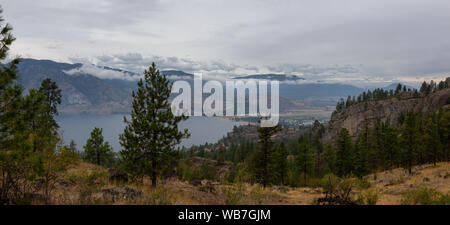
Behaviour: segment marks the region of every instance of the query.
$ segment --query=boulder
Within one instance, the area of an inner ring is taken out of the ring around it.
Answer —
[[[41,203],[45,203],[46,199],[46,197],[42,194],[35,193],[31,193],[27,192],[28,193],[24,193],[23,198],[20,200],[20,204],[24,204]]]
[[[70,185],[69,182],[65,181],[67,180],[62,179],[58,179],[57,178],[56,183],[63,187],[68,187]]]
[[[418,171],[412,171],[411,174],[412,176],[419,175],[422,173]]]
[[[211,193],[215,191],[214,185],[210,182],[208,181],[205,185],[200,188],[200,191],[207,192],[211,192]]]
[[[189,183],[194,186],[201,186],[202,184],[203,183],[199,180],[191,180]]]
[[[102,189],[101,193],[102,192],[104,199],[108,200],[108,199],[113,201],[114,202],[120,199],[131,200],[136,200],[136,198],[141,196],[142,195],[142,191],[138,189],[133,188],[126,186],[120,186],[106,189]]]

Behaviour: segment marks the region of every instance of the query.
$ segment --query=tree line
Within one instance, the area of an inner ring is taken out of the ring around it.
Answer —
[[[222,163],[227,162],[232,166],[226,177],[227,182],[241,182],[260,183],[265,186],[271,184],[297,186],[312,185],[326,175],[332,174],[342,177],[350,176],[363,177],[372,173],[397,168],[403,168],[411,172],[412,166],[430,163],[449,162],[450,156],[448,136],[450,129],[450,112],[441,109],[437,112],[425,113],[404,113],[395,124],[388,119],[384,122],[378,119],[371,125],[367,120],[364,126],[364,130],[355,137],[351,137],[348,129],[342,128],[338,134],[335,141],[328,143],[320,142],[325,131],[325,126],[317,121],[310,128],[307,134],[286,142],[274,143],[270,141],[280,127],[258,129],[259,138],[257,143],[247,139],[238,144],[232,144],[226,149],[223,145],[216,148],[212,144],[194,147],[190,153],[185,153],[185,157],[199,156],[217,160]]]
[[[57,107],[61,102],[62,94],[56,83],[48,78],[44,79],[38,89],[31,89],[26,93],[19,83],[18,70],[19,58],[15,58],[4,64],[0,64],[0,204],[30,204],[29,200],[41,194],[47,204],[51,202],[50,195],[54,189],[58,180],[70,165],[83,160],[99,165],[117,167],[125,171],[136,181],[142,181],[144,177],[149,177],[155,187],[158,177],[171,175],[179,154],[177,150],[182,138],[190,137],[187,129],[180,131],[177,123],[187,119],[185,115],[177,116],[172,113],[169,99],[171,91],[171,84],[165,75],[161,74],[154,63],[144,72],[143,78],[138,81],[138,89],[132,93],[133,100],[130,118],[123,117],[126,127],[120,137],[120,142],[123,148],[118,154],[113,152],[108,142],[104,140],[101,128],[94,128],[82,152],[78,152],[73,139],[68,146],[63,143],[61,132],[55,118],[58,113]],[[12,28],[9,24],[5,24],[1,16],[2,10],[0,7],[0,61],[6,61],[9,49],[15,39],[11,32]]]
[[[356,97],[354,96],[348,96],[346,100],[340,98],[336,106],[336,111],[340,111],[351,106],[352,105],[363,102],[382,100],[392,98],[398,96],[403,93],[407,92],[412,93],[412,97],[416,98],[425,96],[434,92],[448,88],[450,82],[450,78],[446,78],[446,81],[441,81],[437,83],[432,80],[428,84],[425,80],[422,84],[419,90],[415,89],[407,88],[407,86],[400,83],[396,86],[395,90],[391,89],[389,90],[385,90],[382,88],[377,88],[373,90],[368,90],[362,93]]]
[[[61,102],[62,93],[55,82],[47,78],[42,81],[39,89],[31,89],[25,94],[22,86],[18,84],[17,66],[20,60],[14,59],[0,67],[0,204],[18,204],[28,195],[38,191],[43,193],[47,203],[60,173],[64,172],[70,164],[82,159],[88,162],[108,167],[116,167],[126,172],[133,181],[140,182],[147,177],[155,187],[159,179],[174,175],[179,157],[190,157],[196,155],[217,160],[219,164],[231,163],[231,169],[225,178],[229,182],[243,182],[260,183],[264,186],[275,184],[297,186],[310,184],[315,179],[331,173],[340,176],[352,174],[361,177],[376,171],[398,167],[407,168],[411,173],[411,167],[415,165],[449,160],[449,150],[448,135],[450,124],[450,113],[443,110],[434,113],[424,114],[407,113],[400,118],[399,126],[394,126],[388,121],[383,122],[379,120],[372,126],[367,125],[365,130],[353,140],[347,129],[342,129],[334,143],[323,144],[321,140],[326,128],[316,120],[308,133],[298,138],[283,142],[276,142],[272,139],[281,130],[280,126],[258,128],[258,142],[247,140],[227,148],[221,145],[218,150],[208,151],[208,144],[189,153],[177,151],[182,139],[189,137],[188,129],[180,130],[178,124],[188,118],[183,115],[174,115],[169,101],[172,85],[165,75],[161,74],[154,63],[145,71],[143,78],[139,80],[137,90],[132,92],[132,109],[129,117],[123,117],[126,126],[119,139],[123,150],[115,154],[108,142],[104,140],[101,128],[94,128],[81,153],[77,153],[74,141],[67,145],[63,144],[58,124],[54,118],[58,113],[57,107]],[[12,28],[0,18],[0,60],[5,60],[10,46],[15,39],[11,33]],[[382,99],[405,91],[406,87],[399,86],[393,94],[380,89],[365,93],[346,102],[346,107],[357,102]],[[420,92],[426,94],[449,87],[447,80],[446,82],[423,84]],[[43,184],[37,190],[35,183]]]
[[[58,114],[57,105],[61,103],[61,92],[56,83],[47,78],[41,82],[39,89],[30,89],[26,94],[22,86],[18,84],[17,66],[20,60],[16,58],[7,63],[0,65],[0,204],[19,204],[28,194],[36,192],[36,182],[38,181],[44,200],[48,203],[50,193],[54,187],[58,173],[64,171],[73,158],[74,154],[70,152],[68,147],[63,145],[59,134],[58,125],[54,118]],[[12,28],[9,24],[5,24],[3,18],[0,17],[0,60],[6,60],[10,46],[15,39],[11,32]]]

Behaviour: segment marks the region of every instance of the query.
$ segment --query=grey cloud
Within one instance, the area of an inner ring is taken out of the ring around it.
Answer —
[[[188,72],[202,71],[223,76],[238,74],[265,73],[299,73],[311,80],[325,80],[349,82],[387,82],[399,80],[415,81],[431,77],[444,76],[450,72],[450,13],[450,1],[446,0],[366,0],[280,1],[264,0],[233,1],[229,0],[205,1],[178,1],[138,0],[134,1],[106,0],[91,1],[87,0],[45,0],[37,1],[15,0],[2,3],[7,21],[14,25],[14,31],[22,48],[31,52],[17,52],[40,58],[52,57],[59,62],[68,58],[90,58],[97,63],[141,73],[154,60],[162,69],[176,69]],[[41,50],[42,43],[54,43],[58,44],[48,46],[50,53]]]
[[[228,64],[223,62],[217,61],[211,61],[207,62],[199,61],[187,58],[170,57],[154,56],[148,57],[144,57],[138,53],[128,53],[126,54],[121,54],[110,56],[106,56],[106,55],[95,57],[95,61],[100,65],[105,65],[114,67],[118,67],[135,72],[140,72],[147,67],[151,65],[152,62],[155,62],[159,68],[163,69],[171,69],[182,70],[186,72],[197,72],[201,71],[221,73],[230,73],[241,67],[235,64]],[[75,58],[71,60],[75,62],[84,61]]]
[[[274,66],[268,66],[268,68],[272,71],[276,72],[291,73],[301,73],[307,75],[318,75],[326,73],[356,73],[360,71],[357,67],[350,65],[338,65],[334,64],[334,65],[323,66],[319,65],[303,64],[280,64],[282,65]]]
[[[145,57],[139,53],[126,53],[128,54],[114,55],[110,56],[104,55],[96,57],[92,59],[82,58],[71,58],[71,62],[76,62],[83,63],[83,67],[79,69],[71,71],[67,71],[68,74],[88,73],[101,78],[110,78],[132,80],[138,79],[135,77],[131,77],[126,73],[106,71],[101,69],[102,66],[106,66],[140,74],[154,62],[160,70],[179,70],[190,73],[197,72],[202,72],[205,77],[223,80],[232,77],[252,74],[265,73],[291,74],[301,76],[307,80],[297,82],[304,83],[318,82],[327,83],[349,83],[363,87],[383,86],[395,82],[401,82],[415,86],[425,80],[441,80],[450,75],[450,73],[434,73],[424,74],[420,76],[402,76],[388,77],[381,75],[373,74],[370,69],[361,64],[353,65],[343,65],[333,64],[324,66],[311,64],[285,64],[254,66],[249,65],[227,64],[215,61],[200,61],[189,58],[168,57],[158,56]],[[93,62],[96,66],[92,65]]]

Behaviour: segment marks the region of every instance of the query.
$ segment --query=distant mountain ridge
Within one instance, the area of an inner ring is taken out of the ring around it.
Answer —
[[[131,108],[131,92],[137,88],[136,80],[121,79],[113,78],[109,79],[106,72],[111,71],[112,73],[121,72],[128,76],[141,76],[140,74],[110,67],[96,67],[102,70],[106,75],[100,78],[81,69],[84,64],[77,63],[73,64],[56,62],[49,60],[44,60],[28,59],[26,58],[21,60],[18,66],[19,74],[19,83],[23,85],[26,91],[32,88],[39,88],[41,81],[47,77],[55,81],[62,90],[63,95],[62,99],[62,103],[58,110],[62,113],[71,114],[101,114],[128,113]],[[301,104],[293,104],[292,101],[309,101],[308,104],[319,104],[319,101],[311,100],[317,98],[328,98],[327,103],[328,106],[336,105],[334,99],[351,95],[355,95],[361,93],[362,89],[354,86],[345,84],[307,83],[280,83],[280,95],[282,97],[282,108],[289,108],[294,105],[303,105]],[[192,82],[193,74],[188,73],[176,70],[166,70],[161,72],[167,75],[171,81],[182,79]],[[292,77],[274,76],[274,74],[267,74],[265,75],[254,75],[244,76],[236,79],[248,79],[256,76],[269,79],[303,79],[299,77],[295,78]],[[72,74],[68,71],[75,71]]]
[[[131,92],[136,85],[136,82],[116,79],[101,79],[90,74],[77,73],[76,75],[70,75],[65,72],[82,67],[82,64],[59,63],[48,60],[22,59],[18,65],[19,79],[19,83],[23,85],[26,91],[32,88],[39,88],[41,81],[47,77],[55,81],[62,90],[62,103],[58,110],[63,113],[72,113],[77,114],[81,113],[98,114],[107,114],[128,112],[131,99]]]

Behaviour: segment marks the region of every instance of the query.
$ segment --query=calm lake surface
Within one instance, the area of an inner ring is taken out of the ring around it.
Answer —
[[[115,151],[120,151],[121,147],[119,143],[119,134],[122,133],[125,126],[123,119],[124,115],[117,114],[113,115],[60,115],[55,117],[63,132],[64,143],[67,144],[73,139],[77,145],[78,151],[82,150],[91,132],[94,127],[103,128],[103,135],[106,141],[108,141]],[[215,143],[233,129],[234,126],[242,125],[242,123],[232,121],[218,118],[204,117],[190,117],[189,119],[180,123],[180,128],[183,129],[187,128],[191,134],[190,138],[182,141],[183,146],[187,147],[207,143]]]

